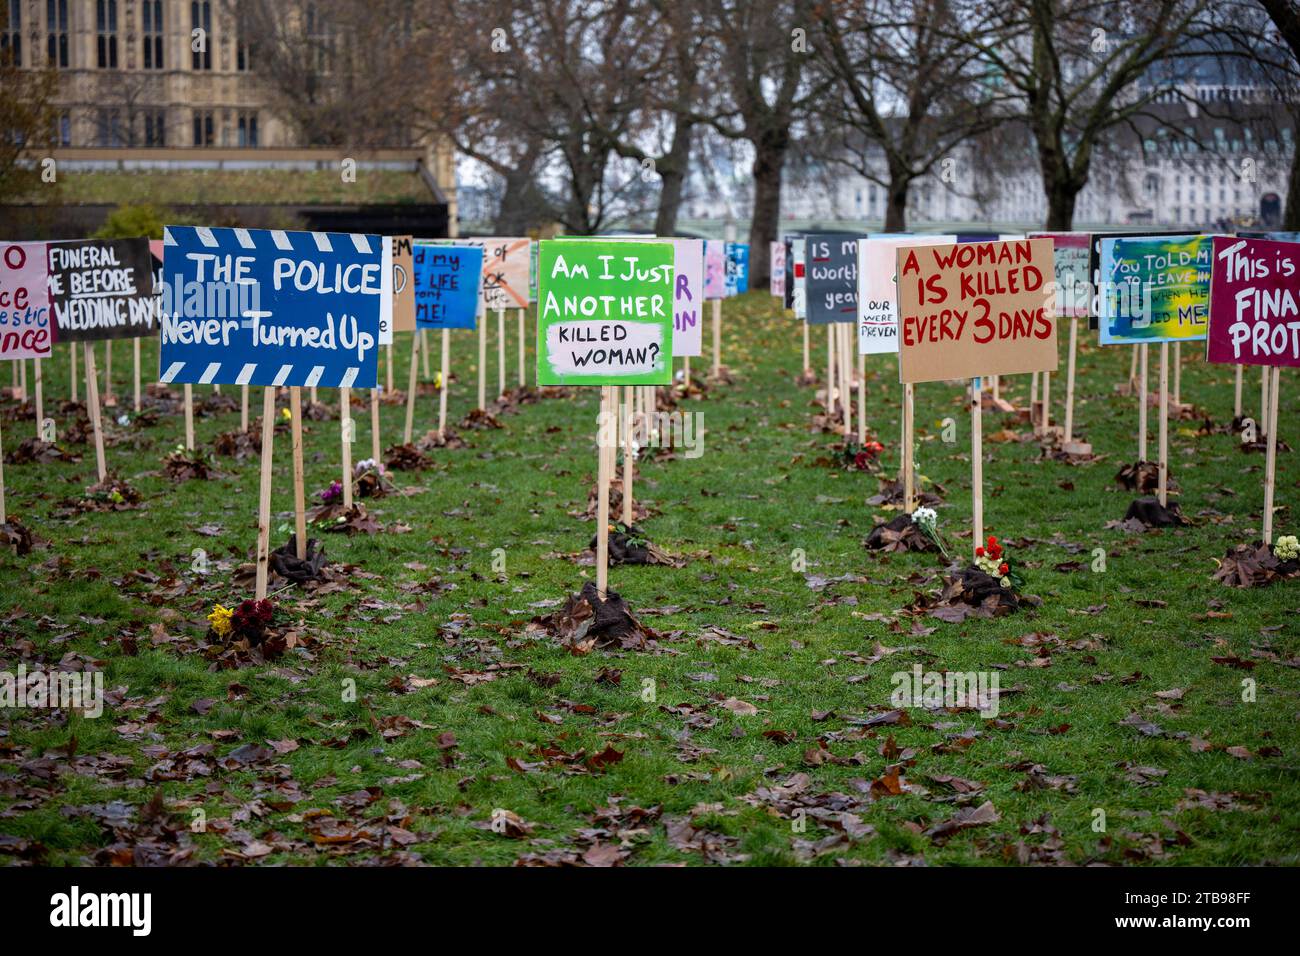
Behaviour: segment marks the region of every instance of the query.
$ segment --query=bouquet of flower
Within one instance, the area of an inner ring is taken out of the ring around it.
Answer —
[[[1002,553],[1002,547],[994,535],[989,535],[988,544],[975,549],[975,566],[992,578],[996,578],[998,583],[1005,588],[1019,588],[1025,580],[1011,568],[1011,561]]]
[[[855,443],[847,443],[844,452],[844,458],[847,464],[855,470],[866,471],[874,469],[884,448],[882,444],[875,440],[871,440],[860,446]]]
[[[275,610],[274,604],[268,599],[260,600],[245,600],[232,610],[217,603],[207,618],[212,633],[222,641],[246,640],[250,646],[260,644],[266,635],[266,629],[273,623]]]
[[[937,513],[934,509],[922,506],[913,511],[911,515],[912,522],[924,536],[936,546],[945,560],[950,559],[944,542],[938,532],[937,527]]]
[[[334,480],[327,488],[318,492],[321,503],[326,505],[334,503],[342,498],[343,494],[343,487],[340,481]]]
[[[357,463],[353,469],[354,492],[361,497],[383,497],[392,490],[392,485],[387,479],[387,470],[384,464],[374,459],[366,459]]]
[[[1289,561],[1300,557],[1300,540],[1294,535],[1285,535],[1279,537],[1273,549],[1275,556],[1282,561]]]

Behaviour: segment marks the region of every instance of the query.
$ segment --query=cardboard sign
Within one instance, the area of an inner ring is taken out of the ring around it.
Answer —
[[[704,267],[704,241],[696,239],[673,239],[675,263],[672,352],[673,356],[698,356],[702,354],[702,330]]]
[[[786,242],[779,241],[770,243],[770,292],[772,296],[784,300],[785,296],[785,264]]]
[[[801,236],[790,239],[790,252],[787,257],[788,269],[790,273],[790,306],[796,318],[806,320],[806,238]]]
[[[725,293],[727,297],[743,294],[748,291],[749,259],[749,244],[728,241],[725,245]]]
[[[726,243],[720,240],[706,240],[704,244],[704,296],[706,300],[721,299],[727,296],[726,282],[727,270]]]
[[[538,385],[670,385],[673,326],[674,247],[665,242],[638,242],[591,240],[543,240],[539,255],[539,284],[537,361]]]
[[[812,234],[805,237],[807,322],[815,325],[856,321],[858,312],[858,240],[866,237],[857,234]]]
[[[897,249],[899,310],[900,382],[908,383],[1057,370],[1057,349],[1052,290],[1053,261],[1051,240],[1024,240],[935,245],[902,245]]]
[[[1211,255],[1211,237],[1182,235],[1173,237],[1106,238],[1101,244],[1099,304],[1100,344],[1135,344],[1201,340],[1207,333]]]
[[[926,236],[887,235],[866,237],[857,241],[858,270],[858,349],[861,354],[875,354],[894,353],[898,351],[897,249],[901,245],[949,244],[957,239],[952,235]]]
[[[1055,309],[1058,318],[1086,318],[1089,314],[1092,291],[1089,264],[1091,234],[1082,232],[1058,233],[1030,232],[1030,238],[1048,238],[1054,241],[1054,268],[1056,288]]]
[[[52,242],[47,244],[50,292],[54,308],[57,341],[75,342],[151,336],[157,332],[162,299],[154,295],[152,262],[148,239],[85,240]]]
[[[380,345],[392,344],[394,332],[407,332],[415,330],[415,298],[413,268],[413,245],[411,236],[384,237],[383,289],[381,312]]]
[[[1216,363],[1300,367],[1300,245],[1290,241],[1250,240],[1241,238],[1215,237],[1212,241],[1212,259],[1207,342],[1207,360]]]
[[[416,243],[413,248],[413,266],[416,327],[422,329],[475,329],[481,302],[483,248]]]
[[[485,312],[528,307],[530,299],[529,289],[531,274],[531,240],[527,238],[476,237],[439,240],[420,240],[425,244],[478,248],[483,251],[482,283],[481,289],[482,307]]]
[[[244,229],[168,226],[164,236],[164,266],[169,286],[161,321],[160,382],[169,383],[269,386],[376,387],[382,279],[383,245],[379,236]]]
[[[1102,242],[1109,239],[1139,236],[1153,237],[1174,235],[1179,236],[1187,235],[1186,231],[1131,230],[1091,234],[1089,242],[1089,261],[1088,268],[1091,284],[1092,297],[1089,309],[1089,328],[1095,330],[1099,328],[1099,317],[1101,313],[1101,292],[1103,281],[1101,270],[1101,250]]]
[[[44,242],[0,243],[0,360],[49,357],[53,340],[53,329],[48,281],[48,261]]]

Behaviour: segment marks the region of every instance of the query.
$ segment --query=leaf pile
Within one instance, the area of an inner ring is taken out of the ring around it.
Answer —
[[[1284,561],[1278,558],[1266,543],[1236,545],[1220,561],[1212,578],[1231,587],[1242,588],[1263,587],[1281,580],[1288,580],[1300,576],[1300,560],[1295,559]]]
[[[635,619],[625,601],[615,592],[607,589],[605,601],[600,599],[595,583],[588,581],[579,594],[569,596],[563,607],[548,615],[534,617],[526,628],[528,632],[546,636],[575,653],[584,654],[595,648],[616,648],[626,650],[654,650],[660,635]]]

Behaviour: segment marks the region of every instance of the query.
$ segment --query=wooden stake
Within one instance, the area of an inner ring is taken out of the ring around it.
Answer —
[[[78,376],[77,343],[69,343],[71,359],[71,371],[70,375],[71,389],[71,402],[78,402]]]
[[[1159,430],[1158,492],[1160,506],[1167,507],[1168,441],[1168,374],[1169,342],[1162,342],[1160,356]]]
[[[38,439],[42,439],[44,418],[43,393],[43,378],[42,359],[38,357],[34,359],[34,388],[36,419],[36,431]]]
[[[447,407],[449,388],[450,366],[450,330],[443,328],[441,338],[441,353],[440,357],[441,367],[441,380],[439,394],[439,416],[438,433],[440,440],[445,439],[446,431]]]
[[[306,560],[307,546],[304,473],[301,388],[293,385],[290,389],[291,435],[292,453],[293,495],[295,515],[295,551],[297,559]],[[264,425],[263,433],[265,442],[266,429]],[[274,407],[272,402],[272,418],[274,415]]]
[[[838,346],[840,365],[840,378],[842,383],[843,403],[843,432],[846,442],[852,437],[852,359],[848,350],[850,326],[845,323],[838,323]]]
[[[275,387],[266,387],[264,391],[259,498],[255,599],[261,600],[266,598],[268,586],[270,517],[275,401]],[[300,548],[304,546],[300,536],[299,543]],[[295,414],[294,419],[298,422],[299,416]]]
[[[1266,465],[1264,488],[1265,493],[1262,536],[1264,544],[1272,544],[1272,536],[1275,488],[1276,440],[1277,442],[1276,429],[1270,429],[1267,434]],[[1269,406],[1269,421],[1275,421],[1277,417],[1279,391],[1280,367],[1273,367],[1271,374]]]
[[[1139,408],[1139,431],[1138,440],[1139,462],[1147,460],[1148,413],[1147,406],[1148,359],[1147,344],[1138,345],[1140,369],[1138,380]]]
[[[1073,440],[1073,426],[1078,324],[1077,317],[1071,317],[1067,364],[1067,386],[1064,442],[1069,445]]]
[[[607,592],[608,560],[609,484],[612,441],[608,441],[607,424],[613,422],[615,413],[612,409],[614,388],[610,386],[601,386],[601,405],[602,413],[598,430],[597,526],[596,585],[599,596],[604,599]]]
[[[497,360],[498,366],[498,374],[499,396],[504,395],[506,390],[506,368],[505,357],[506,353],[505,340],[505,309],[500,307],[497,311],[498,352]]]
[[[721,348],[720,341],[721,319],[721,299],[714,299],[712,307],[713,362],[713,375],[715,379],[720,376],[720,352]]]
[[[116,400],[113,391],[112,362],[112,349],[113,341],[110,339],[105,341],[105,378],[103,398],[103,403],[111,407],[116,404]]]
[[[904,387],[903,418],[903,442],[902,447],[903,465],[904,511],[910,515],[915,507],[914,448],[914,385],[908,382]]]
[[[351,414],[351,387],[340,387],[340,416],[342,455],[342,481],[344,505],[345,509],[351,509],[353,503],[352,486],[352,443],[354,439],[355,424]]]
[[[683,356],[683,382],[685,390],[689,391],[691,386],[690,355],[686,356]]]
[[[857,387],[858,409],[858,445],[864,445],[866,440],[866,428],[865,413],[866,405],[865,382],[865,356],[860,351],[857,355],[857,367],[858,383]]]
[[[185,435],[185,446],[187,451],[194,451],[194,425],[192,385],[186,382],[183,386]]]
[[[412,347],[409,374],[408,389],[404,435],[404,444],[410,444],[413,436],[413,423],[416,395],[418,383],[417,378],[419,370],[418,355],[420,351],[422,337],[417,330],[412,337]]]
[[[486,404],[486,315],[480,315],[478,319],[478,376],[477,407],[480,411],[485,410]]]
[[[394,354],[393,345],[391,342],[386,345],[386,387],[390,395],[394,389]]]
[[[132,338],[133,350],[133,409],[137,414],[141,409],[141,381],[140,360],[141,356],[140,347],[140,338]]]
[[[312,386],[310,389],[310,403],[314,405],[318,403],[318,390],[316,386]]]
[[[250,387],[246,384],[241,386],[241,431],[247,431],[249,426],[249,401]]]
[[[630,386],[623,389],[624,403],[620,417],[623,428],[623,474],[622,497],[622,520],[624,525],[632,526],[634,514],[633,505],[633,478],[634,466],[633,445],[634,399],[635,387]]]
[[[93,348],[90,342],[83,343],[88,411],[91,419],[95,449],[98,481],[102,482],[107,478],[102,420]]]
[[[1234,420],[1240,420],[1243,409],[1242,401],[1243,389],[1243,374],[1244,366],[1239,364],[1235,368],[1234,403]]]
[[[803,353],[803,371],[806,376],[811,371],[810,354],[810,332],[808,323],[806,321],[802,323]]]
[[[1031,423],[1034,435],[1040,434],[1041,429],[1038,399],[1038,393],[1039,373],[1035,372],[1031,374],[1030,405]]]
[[[372,458],[377,466],[382,456],[380,434],[380,413],[379,388],[370,389],[370,409],[372,440]]]
[[[836,365],[835,360],[835,341],[833,324],[827,324],[827,360],[826,393],[826,409],[828,420],[833,420],[835,409],[836,377],[835,372]]]
[[[1042,430],[1046,433],[1051,428],[1051,405],[1050,401],[1051,381],[1051,373],[1045,370],[1042,374],[1042,414],[1041,418]]]
[[[1173,404],[1180,407],[1181,368],[1182,364],[1181,355],[1181,342],[1175,342],[1173,346]]]
[[[983,545],[983,499],[982,476],[982,418],[981,379],[975,377],[972,381],[971,396],[971,452],[972,474],[972,549]]]
[[[1260,423],[1259,427],[1265,435],[1273,431],[1269,417],[1268,401],[1269,397],[1270,371],[1268,366],[1261,366]]]
[[[520,307],[517,311],[518,331],[518,379],[519,389],[526,388],[526,310]]]
[[[431,378],[428,340],[427,333],[427,329],[421,329],[417,332],[421,340],[421,346],[420,350],[422,357],[423,371],[423,375],[426,380]]]

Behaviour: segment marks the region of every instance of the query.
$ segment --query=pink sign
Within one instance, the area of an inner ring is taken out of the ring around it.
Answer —
[[[49,358],[52,342],[52,320],[48,282],[48,266],[45,242],[0,243],[0,359]]]
[[[726,297],[726,256],[725,252],[726,242],[718,240],[706,240],[704,246],[704,296],[705,300],[720,299]]]
[[[1300,243],[1282,241],[1213,237],[1207,346],[1207,360],[1214,363],[1300,367]]]

